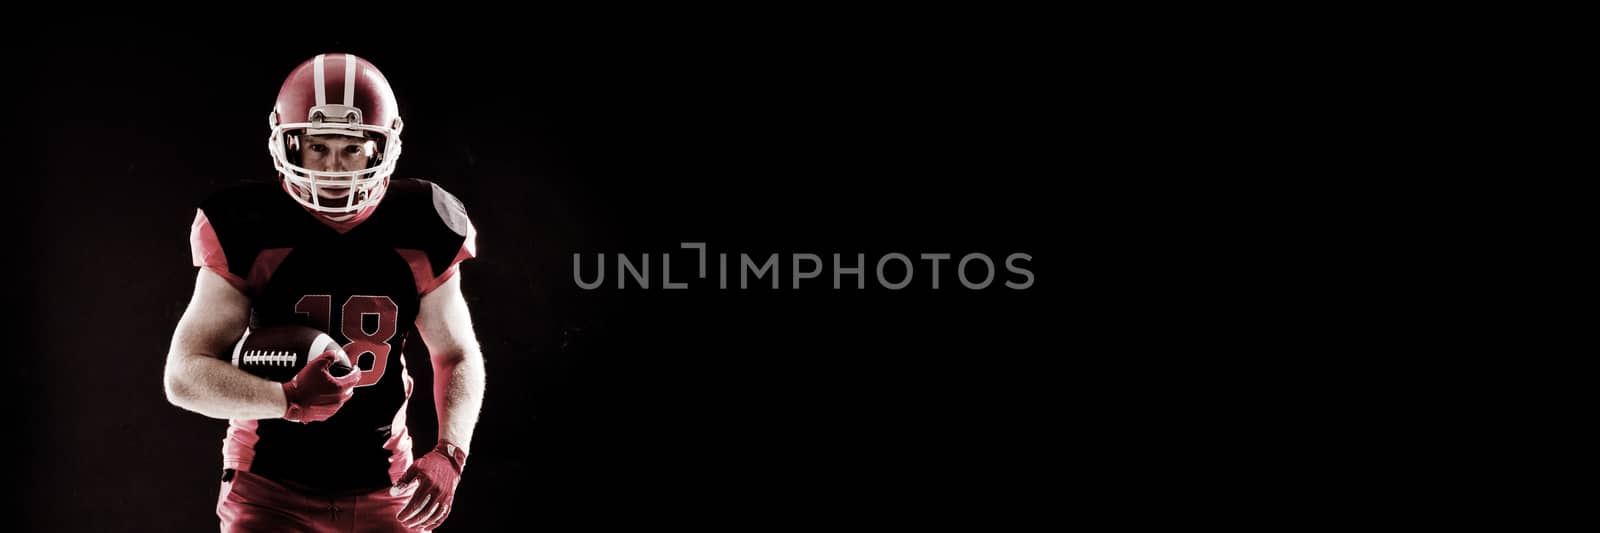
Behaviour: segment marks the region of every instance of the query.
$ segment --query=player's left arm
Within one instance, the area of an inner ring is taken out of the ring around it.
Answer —
[[[397,489],[404,490],[405,485],[416,483],[418,488],[398,517],[407,525],[414,528],[433,529],[443,522],[453,503],[454,490],[462,471],[475,424],[481,408],[485,385],[484,361],[473,329],[468,307],[460,287],[460,275],[454,275],[422,298],[416,326],[431,355],[434,372],[434,394],[439,431],[439,441],[433,450],[419,459],[398,482]]]
[[[439,437],[463,448],[469,448],[473,430],[480,412],[485,383],[485,369],[480,347],[474,332],[469,310],[460,286],[460,275],[453,275],[436,289],[430,292],[422,299],[417,320],[417,328],[430,353],[434,374],[434,391],[439,427]]]

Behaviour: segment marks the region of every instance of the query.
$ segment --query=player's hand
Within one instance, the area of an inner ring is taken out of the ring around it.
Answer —
[[[361,376],[360,372],[350,372],[337,378],[329,372],[329,367],[337,362],[348,365],[348,357],[340,350],[330,349],[311,361],[291,380],[282,384],[288,406],[283,418],[304,423],[323,421],[333,416],[353,395],[354,389]]]
[[[407,490],[409,485],[416,484],[417,489],[397,516],[407,528],[430,530],[437,528],[447,517],[452,507],[454,494],[466,461],[466,451],[442,439],[434,450],[418,459],[405,473],[391,490],[391,496],[398,496]]]

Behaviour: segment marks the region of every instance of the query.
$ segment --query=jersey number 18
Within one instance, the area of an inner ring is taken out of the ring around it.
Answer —
[[[389,343],[397,332],[398,307],[388,296],[353,295],[343,305],[341,311],[341,333],[351,341],[342,347],[362,375],[357,386],[368,386],[379,382],[384,374],[391,347]],[[331,317],[332,297],[328,295],[306,295],[299,300],[295,307],[296,313],[307,317],[313,327],[321,327],[322,331],[331,332]],[[376,331],[368,332],[363,323],[366,315],[376,315]]]

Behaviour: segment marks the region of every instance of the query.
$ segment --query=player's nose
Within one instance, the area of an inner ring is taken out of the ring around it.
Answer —
[[[340,158],[330,158],[317,163],[313,170],[324,172],[346,172],[359,169],[355,164]],[[323,176],[323,179],[338,181],[347,181],[353,179],[349,176]]]

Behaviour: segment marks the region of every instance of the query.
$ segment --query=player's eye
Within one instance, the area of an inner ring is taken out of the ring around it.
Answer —
[[[349,145],[345,147],[344,152],[347,154],[353,155],[362,153],[363,147],[359,145]]]
[[[328,150],[327,146],[323,144],[311,144],[309,147],[312,152],[321,154],[322,153],[326,153]]]

